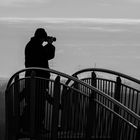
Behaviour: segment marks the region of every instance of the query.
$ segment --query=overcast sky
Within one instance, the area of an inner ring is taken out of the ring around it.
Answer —
[[[81,17],[81,18],[85,17],[92,18],[133,18],[135,19],[140,18],[140,0],[0,0],[0,17],[58,17],[77,18]]]
[[[56,46],[56,54],[56,58],[52,67],[58,70],[71,73],[71,67],[75,72],[78,68],[76,67],[83,68],[82,65],[86,67],[92,67],[96,64],[97,67],[109,68],[118,71],[126,73],[128,70],[128,68],[131,75],[135,74],[140,76],[139,72],[140,66],[139,48],[140,44],[140,31],[140,0],[0,0],[0,66],[2,66],[0,70],[0,77],[10,75],[19,69],[24,68],[24,49],[25,45],[34,32],[35,28],[42,25],[48,30],[49,34],[53,35],[57,37]],[[106,51],[102,51],[102,47],[106,47]],[[75,55],[75,46],[77,50]],[[72,64],[68,66],[67,67],[67,63]]]

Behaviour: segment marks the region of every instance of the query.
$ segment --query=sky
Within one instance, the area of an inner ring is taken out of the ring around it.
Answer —
[[[129,74],[135,77],[140,77],[139,71],[140,67],[139,61],[140,61],[139,53],[140,39],[140,0],[0,0],[0,67],[1,65],[0,73],[0,77],[8,76],[20,69],[24,68],[24,48],[27,43],[37,27],[44,27],[50,35],[56,36],[57,40],[54,44],[56,47],[56,58],[50,63],[51,67],[57,70],[71,74],[76,71],[82,68],[91,67],[99,67],[112,69],[121,72]]]
[[[140,18],[140,0],[0,0],[0,17],[55,17],[80,18],[78,17],[84,18],[82,17],[89,18],[136,18]]]

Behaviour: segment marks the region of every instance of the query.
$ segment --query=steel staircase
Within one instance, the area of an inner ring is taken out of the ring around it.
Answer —
[[[138,140],[140,133],[140,126],[139,128],[140,120],[139,112],[140,106],[139,102],[140,94],[139,87],[140,81],[138,80],[123,74],[109,70],[103,69],[86,69],[79,71],[75,73],[71,76],[51,69],[29,68],[27,69],[23,69],[15,73],[9,80],[6,90],[5,94],[6,110],[6,140],[17,140],[23,138],[28,138],[37,140],[54,139],[88,139],[101,140],[105,139],[114,140]],[[36,71],[51,72],[51,78],[49,79],[38,77],[36,75]],[[102,73],[110,75],[111,79],[103,78],[103,76],[97,73]],[[127,79],[134,84],[131,85],[137,84],[136,88],[129,86]],[[25,77],[25,73],[29,71],[33,74],[29,77]],[[49,81],[49,89],[46,89],[46,86]],[[111,77],[115,76],[115,80]],[[46,103],[43,106],[42,103]],[[43,115],[43,121],[41,120]]]

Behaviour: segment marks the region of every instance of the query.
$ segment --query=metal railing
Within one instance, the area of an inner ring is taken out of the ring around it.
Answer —
[[[81,80],[79,80],[75,77],[67,75],[63,73],[51,69],[30,68],[19,71],[12,76],[9,81],[7,85],[6,92],[6,140],[14,140],[20,138],[26,137],[43,140],[43,138],[52,139],[59,139],[63,138],[68,139],[72,138],[83,139],[83,138],[90,139],[103,139],[103,138],[115,140],[138,140],[140,130],[139,128],[140,116],[130,109],[103,91],[96,88],[97,84],[93,79],[92,81],[92,85],[86,83]],[[35,72],[39,70],[49,72],[53,75],[54,79],[48,79],[35,76]],[[24,77],[26,71],[33,71],[31,77]],[[63,79],[72,81],[68,84],[65,84]],[[49,81],[49,89],[46,89],[46,86]],[[45,126],[42,129],[42,123]]]
[[[134,78],[124,74],[117,72],[105,69],[95,68],[88,68],[79,71],[73,74],[73,76],[75,76],[81,80],[91,85],[92,83],[92,79],[95,78],[96,88],[100,90],[114,98],[118,101],[120,102],[136,113],[139,114],[140,114],[140,80]],[[66,83],[67,84],[69,83],[69,79]],[[84,75],[87,74],[86,76]]]

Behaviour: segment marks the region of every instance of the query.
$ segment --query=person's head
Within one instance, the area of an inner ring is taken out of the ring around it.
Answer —
[[[39,29],[36,29],[34,36],[39,39],[43,42],[44,40],[45,42],[47,38],[47,34],[45,30],[46,29],[41,28],[37,28]]]

